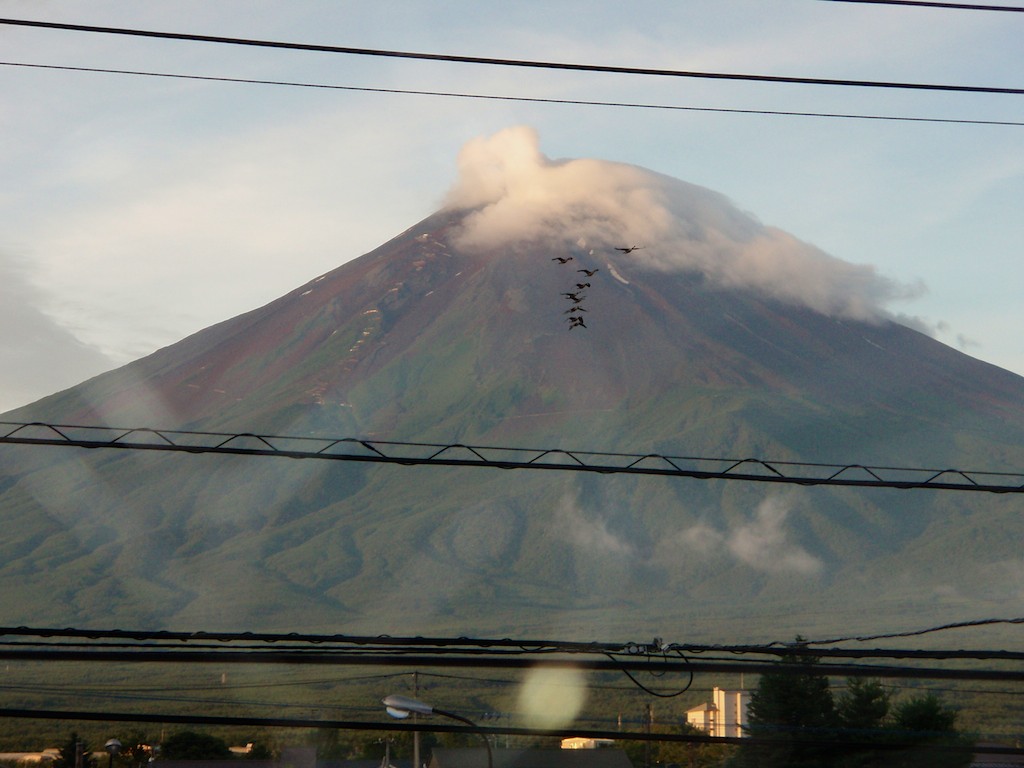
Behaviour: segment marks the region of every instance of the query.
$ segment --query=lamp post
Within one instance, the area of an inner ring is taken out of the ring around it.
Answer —
[[[490,743],[486,735],[474,721],[455,713],[438,709],[426,703],[401,695],[392,694],[385,697],[382,701],[388,714],[397,719],[404,719],[413,714],[431,715],[432,714],[456,720],[472,727],[483,740],[486,748],[487,758],[487,768],[493,768],[493,756]]]
[[[122,744],[117,738],[111,738],[106,742],[104,746],[109,755],[108,764],[108,768],[113,768],[113,760],[115,755],[119,754],[122,748]]]

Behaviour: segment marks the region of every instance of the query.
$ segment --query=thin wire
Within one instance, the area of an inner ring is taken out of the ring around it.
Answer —
[[[825,0],[831,2],[841,2],[871,4],[881,4],[899,6],[914,6],[947,9],[987,11],[1020,12],[1024,12],[1024,7],[1016,6],[1001,6],[965,3],[940,2],[929,0]]]
[[[170,694],[175,693],[194,693],[308,687],[318,688],[327,685],[337,686],[341,685],[374,683],[384,680],[391,680],[408,677],[411,673],[407,672],[396,672],[383,674],[369,675],[319,677],[294,680],[290,674],[287,681],[270,682],[262,680],[256,682],[234,683],[211,682],[169,686],[164,684],[156,684],[148,686],[128,686],[121,683],[113,683],[106,685],[90,685],[86,687],[76,687],[76,692],[87,695],[105,695],[113,693],[124,695],[134,694],[139,696],[152,693]],[[3,686],[4,691],[16,690],[42,694],[49,693],[58,693],[66,691],[66,685],[50,687],[33,682],[20,686],[10,682],[10,676]],[[455,679],[477,680],[469,676],[460,677],[452,675]],[[424,676],[430,673],[419,673]]]
[[[263,699],[221,698],[194,696],[182,696],[158,695],[153,692],[135,693],[122,693],[115,690],[99,690],[87,688],[76,688],[26,685],[27,686],[9,686],[5,684],[4,692],[17,692],[25,696],[36,694],[47,697],[63,695],[78,698],[87,698],[91,701],[132,701],[149,703],[184,704],[194,704],[209,707],[215,705],[238,707],[244,706],[248,709],[257,709],[263,707],[271,707],[277,710],[290,709],[309,710],[311,705],[309,701],[292,702]],[[330,710],[338,712],[364,712],[371,708],[366,706],[325,703],[321,701],[316,703],[318,710]]]
[[[643,684],[626,668],[620,669],[634,685],[649,695],[661,698],[674,698],[681,695],[690,689],[694,680],[694,670],[689,667],[689,661],[683,653],[676,651],[677,655],[687,664],[689,677],[685,686],[670,693],[662,693]],[[651,674],[658,676],[662,676],[664,672],[652,671]],[[614,661],[615,657],[611,654],[603,654],[608,658]]]
[[[800,641],[799,645],[833,644],[843,642],[854,641],[861,642],[917,636],[956,629],[1001,624],[1015,625],[1024,624],[1024,617],[1004,619],[994,618],[957,622],[917,630],[871,635],[842,637],[819,640]]]
[[[451,674],[435,673],[418,671],[420,678],[434,678],[447,680],[468,681],[482,684],[501,685],[520,685],[522,680],[506,678],[504,679]],[[586,687],[590,690],[631,691],[635,689],[635,685],[618,685],[594,683],[588,683]],[[407,676],[412,673],[400,673],[392,676]]]
[[[799,77],[696,71],[558,62],[401,51],[386,49],[374,49],[204,35],[18,19],[0,18],[0,24],[7,25],[185,41],[354,55],[524,68],[667,77],[726,80],[785,84],[818,85],[998,94],[1024,95],[1024,89],[1017,88],[823,78]]]
[[[529,103],[608,107],[773,116],[810,117],[822,118],[974,125],[1024,126],[1024,121],[1008,121],[864,114],[704,107],[680,105],[514,96],[460,92],[336,85],[306,82],[165,73],[146,71],[0,61],[1,66],[111,74],[229,83],[264,85],[386,94],[410,95]]]

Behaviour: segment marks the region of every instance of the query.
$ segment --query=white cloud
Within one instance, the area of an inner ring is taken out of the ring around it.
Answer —
[[[792,541],[784,525],[790,510],[783,498],[773,496],[765,499],[758,506],[752,518],[747,521],[723,531],[704,523],[699,523],[683,531],[678,538],[679,543],[692,551],[701,553],[706,557],[712,558],[728,555],[740,563],[761,572],[774,573],[791,572],[806,575],[812,575],[822,570],[823,562]]]
[[[752,520],[733,529],[729,534],[726,541],[727,548],[739,561],[756,569],[768,572],[791,571],[804,574],[815,573],[821,569],[823,563],[796,544],[790,541],[784,525],[790,509],[777,497],[769,497],[759,505]]]
[[[566,538],[576,546],[591,552],[631,557],[637,554],[634,545],[613,533],[609,528],[605,520],[589,518],[580,510],[573,496],[565,495],[556,510],[556,525],[563,531]]]
[[[718,550],[723,546],[724,534],[706,523],[698,523],[684,530],[676,537],[679,543],[691,551],[705,553],[709,555],[716,555]]]
[[[78,383],[83,379],[113,367],[113,362],[97,350],[79,341],[73,332],[38,309],[38,291],[27,278],[27,267],[18,259],[0,252],[0,361],[0,413],[24,405],[44,394],[48,394]]]
[[[698,523],[664,539],[658,550],[657,559],[676,559],[680,549],[708,559],[725,558],[765,573],[794,573],[811,576],[822,569],[824,563],[793,540],[785,525],[791,508],[787,496],[769,496],[759,503],[752,516],[745,521],[720,529],[706,523]],[[600,515],[585,512],[573,495],[566,493],[555,510],[555,523],[561,535],[574,545],[592,555],[614,556],[636,561],[646,559],[634,543],[614,532]]]
[[[615,254],[614,248],[642,244],[628,258],[630,267],[664,270],[696,270],[720,286],[754,290],[789,303],[803,305],[832,316],[865,320],[893,317],[885,307],[890,302],[917,296],[922,287],[901,285],[879,275],[873,267],[846,263],[740,212],[721,194],[632,165],[589,159],[554,161],[540,153],[537,133],[529,127],[514,127],[467,143],[459,155],[459,179],[447,197],[447,208],[470,210],[457,242],[466,249],[494,249],[520,242],[544,242],[569,246],[583,242],[589,247]]]

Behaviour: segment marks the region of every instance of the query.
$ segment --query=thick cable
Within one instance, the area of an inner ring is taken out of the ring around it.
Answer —
[[[7,25],[182,41],[365,56],[523,68],[664,77],[724,80],[784,84],[814,85],[972,93],[1024,95],[1024,88],[1020,88],[826,78],[801,77],[696,71],[640,67],[617,66],[416,52],[343,46],[325,45],[148,30],[6,18],[0,18],[0,25]]]
[[[945,9],[1004,12],[1024,12],[1024,7],[1018,6],[1002,6],[987,4],[944,2],[933,0],[825,0],[829,2],[839,2],[917,7],[923,7]]]
[[[827,639],[802,641],[801,645],[833,644],[851,641],[861,642],[911,637],[952,630],[1002,624],[1011,625],[1017,625],[1024,624],[1024,617],[1016,618],[992,618],[949,623],[924,629],[869,635],[839,637]]]

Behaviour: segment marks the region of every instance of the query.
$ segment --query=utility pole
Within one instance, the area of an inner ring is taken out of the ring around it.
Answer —
[[[420,733],[418,730],[413,732],[413,768],[421,768],[420,757]],[[413,698],[418,700],[418,671],[413,671]],[[412,715],[414,724],[417,721],[417,712]]]
[[[653,710],[653,702],[648,703],[645,731],[649,737],[651,735],[654,715]],[[645,742],[645,768],[651,768],[651,740],[648,738]]]

